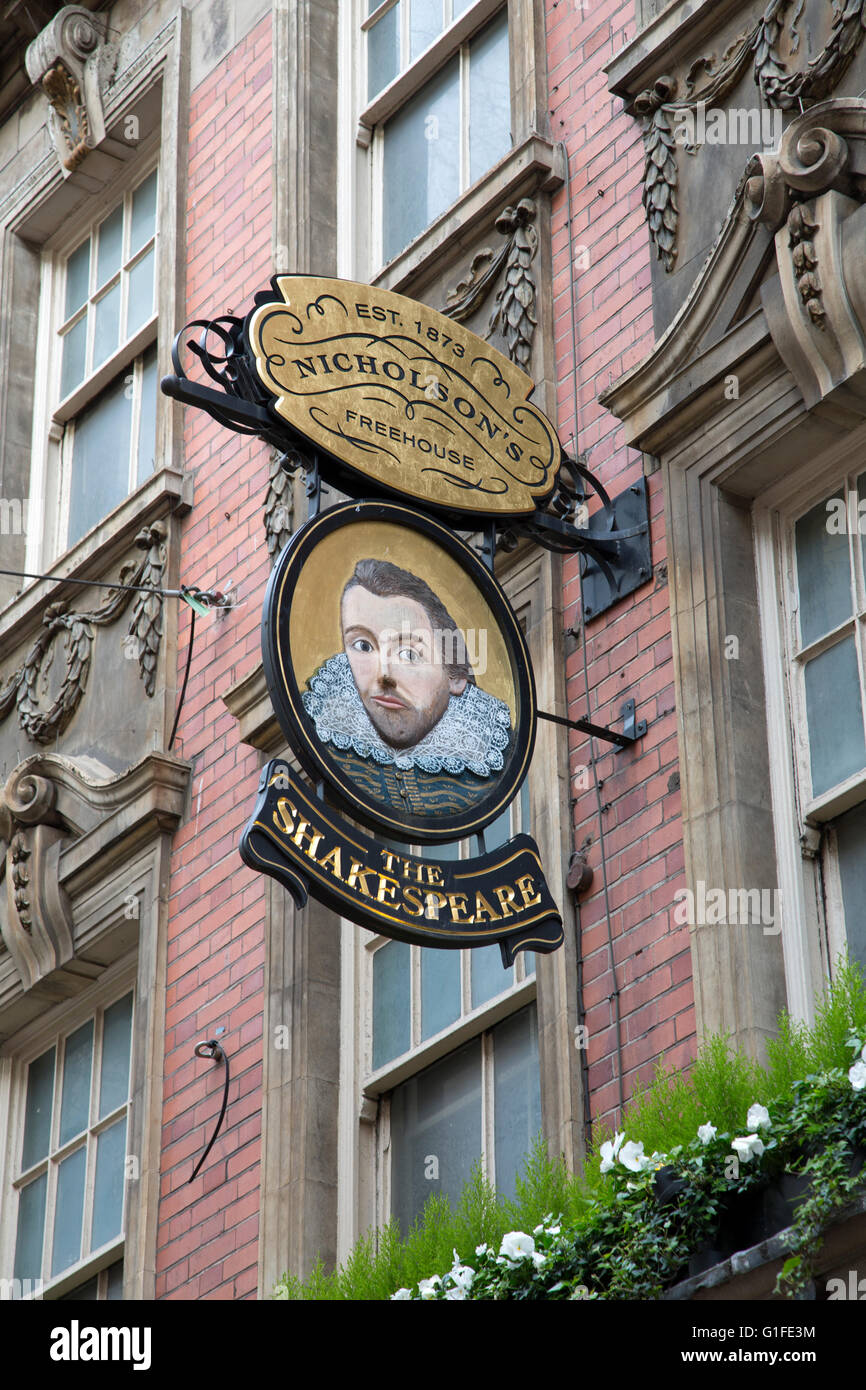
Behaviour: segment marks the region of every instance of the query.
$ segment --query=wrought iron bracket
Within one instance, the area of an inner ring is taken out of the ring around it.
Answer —
[[[611,501],[609,506],[590,516],[585,534],[589,538],[582,548],[581,562],[583,611],[586,620],[593,619],[648,581],[652,575],[651,546],[646,478],[642,478]],[[612,540],[614,544],[613,554],[606,544]],[[594,551],[602,550],[603,560]]]
[[[614,744],[614,752],[620,752],[634,745],[647,732],[648,724],[646,720],[636,721],[636,702],[630,699],[621,706],[620,716],[624,722],[622,731],[612,729],[606,726],[601,726],[584,719],[570,719],[539,710],[537,714],[538,718],[584,733],[594,738]]]

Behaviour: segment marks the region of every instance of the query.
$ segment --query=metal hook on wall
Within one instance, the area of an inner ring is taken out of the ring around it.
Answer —
[[[208,1155],[219,1133],[227,1105],[230,1074],[229,1059],[219,1042],[214,1039],[196,1045],[194,1050],[197,1057],[205,1057],[213,1059],[219,1064],[225,1062],[225,1080],[222,1104],[218,1119],[212,1136],[197,1163],[188,1181],[190,1184],[194,1180]]]

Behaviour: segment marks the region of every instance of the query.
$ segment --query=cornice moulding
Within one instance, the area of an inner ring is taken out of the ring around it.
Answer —
[[[753,8],[742,0],[678,0],[677,4],[669,5],[657,16],[605,66],[609,90],[626,100],[651,82],[660,71],[667,70],[690,57],[694,48],[715,39],[719,30],[728,19]]]

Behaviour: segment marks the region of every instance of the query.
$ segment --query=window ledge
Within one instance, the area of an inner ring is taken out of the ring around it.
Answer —
[[[692,56],[705,43],[713,44],[722,25],[729,19],[738,15],[743,8],[742,0],[677,0],[669,4],[653,19],[604,67],[608,77],[608,89],[626,100],[653,82],[660,70],[668,71]]]
[[[71,1291],[80,1284],[88,1282],[92,1277],[124,1256],[124,1238],[121,1236],[100,1249],[94,1254],[86,1257],[54,1279],[45,1282],[39,1297],[47,1301],[54,1300]]]
[[[464,42],[491,17],[503,8],[503,0],[478,0],[477,4],[460,16],[406,69],[378,94],[360,115],[356,142],[364,148],[369,146],[373,128],[385,120],[401,107],[436,71],[456,53]]]
[[[827,792],[813,798],[807,803],[805,817],[806,823],[812,825],[820,825],[835,818],[866,799],[866,781],[862,770]]]
[[[537,133],[533,133],[516,146],[404,250],[372,278],[372,284],[385,289],[397,290],[420,272],[432,268],[441,256],[443,244],[456,234],[465,235],[489,212],[491,205],[541,189],[552,193],[566,181],[562,147]]]
[[[192,501],[192,479],[174,468],[166,467],[154,473],[78,542],[47,569],[48,578],[27,582],[27,587],[0,612],[0,637],[7,652],[39,626],[44,603],[81,592],[80,585],[69,586],[65,592],[60,581],[67,577],[79,579],[115,577],[110,573],[121,560],[126,558],[130,542],[145,523],[154,521],[170,513],[184,514],[190,509]]]

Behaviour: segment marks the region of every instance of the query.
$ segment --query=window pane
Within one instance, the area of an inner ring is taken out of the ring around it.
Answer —
[[[453,18],[456,18],[469,8],[476,0],[452,0],[452,8]]]
[[[158,378],[157,373],[157,350],[155,346],[145,354],[142,362],[141,383],[142,398],[140,416],[138,450],[137,485],[141,484],[155,468],[155,444]]]
[[[93,1023],[92,1019],[65,1040],[59,1145],[63,1145],[76,1135],[86,1129],[89,1121],[90,1089],[92,1065]]]
[[[86,1162],[86,1150],[83,1145],[60,1164],[58,1170],[56,1205],[54,1219],[54,1234],[51,1273],[52,1277],[60,1273],[78,1260],[81,1255],[81,1240]]]
[[[439,1032],[458,1019],[461,1009],[460,972],[460,955],[459,951],[429,948],[421,950],[421,1035],[424,1040]]]
[[[502,847],[511,837],[511,814],[510,807],[507,807],[494,821],[485,828],[484,833],[485,852],[491,852]]]
[[[152,247],[147,253],[129,272],[127,326],[126,338],[132,336],[153,314],[154,286],[154,252]]]
[[[473,948],[470,957],[471,979],[471,1004],[473,1009],[512,987],[514,980],[514,968],[504,969],[499,944],[489,946]]]
[[[866,766],[859,677],[853,636],[843,640],[807,663],[805,670],[805,683],[810,749],[813,795],[818,795]]]
[[[51,1048],[29,1065],[28,1072],[27,1095],[25,1110],[25,1125],[21,1166],[23,1172],[48,1154],[50,1143],[50,1136],[54,1079],[55,1048]]]
[[[98,230],[97,289],[106,283],[120,269],[122,254],[123,209],[122,204],[107,218],[100,225]]]
[[[61,383],[60,395],[62,400],[84,379],[87,330],[87,318],[85,314],[63,337]]]
[[[385,86],[396,77],[399,70],[399,28],[400,4],[398,3],[381,18],[368,32],[368,100],[372,100]]]
[[[65,1294],[61,1295],[57,1301],[97,1301],[98,1297],[98,1275],[97,1275]]]
[[[862,907],[866,900],[866,803],[850,811],[838,820],[836,827],[839,863],[849,955],[866,970],[866,917]]]
[[[414,61],[443,30],[443,0],[411,0],[410,17],[410,61]]]
[[[795,530],[799,593],[801,642],[805,646],[842,623],[852,613],[849,552],[846,526],[840,534],[831,534],[827,527],[831,516],[825,503],[820,503],[796,523]],[[840,493],[844,499],[844,486]]]
[[[64,318],[67,319],[87,301],[89,289],[90,243],[89,237],[67,260],[66,271],[66,289]]]
[[[69,525],[67,546],[72,545],[127,495],[132,400],[127,392],[124,376],[120,376],[75,422],[72,469]]]
[[[119,344],[120,282],[104,295],[95,305],[95,321],[93,359],[94,370],[106,360],[117,348]]]
[[[36,1279],[42,1276],[42,1257],[47,1181],[47,1174],[43,1175],[20,1190],[14,1271],[14,1277],[20,1279]]]
[[[99,1119],[103,1117],[128,1099],[129,1067],[132,1013],[132,994],[130,993],[107,1009],[104,1015],[100,1086]]]
[[[157,174],[155,169],[152,174],[140,185],[133,195],[132,204],[130,256],[136,253],[155,232],[156,208]]]
[[[123,1261],[121,1260],[111,1265],[107,1272],[107,1285],[106,1298],[109,1300],[115,1300],[122,1299],[123,1295]]]
[[[472,1167],[481,1155],[481,1042],[476,1040],[395,1089],[391,1104],[391,1155],[392,1213],[399,1220],[402,1232],[406,1232],[431,1193],[444,1193],[455,1203]]]
[[[410,1043],[410,946],[405,943],[393,941],[376,951],[373,958],[373,1068],[377,1068],[408,1050]]]
[[[495,1185],[498,1192],[509,1197],[515,1196],[515,1179],[536,1136],[541,1131],[541,1108],[538,1057],[537,1012],[534,1005],[503,1022],[493,1030],[494,1068]]]
[[[507,12],[503,11],[502,16],[484,30],[470,46],[470,108],[469,113],[470,183],[474,183],[511,148],[510,86]]]
[[[126,1140],[126,1116],[101,1133],[98,1138],[93,1203],[93,1216],[90,1249],[94,1251],[120,1234],[122,1227]]]
[[[459,196],[460,188],[459,88],[459,65],[456,57],[433,79],[385,126],[383,237],[386,262],[401,251]]]

